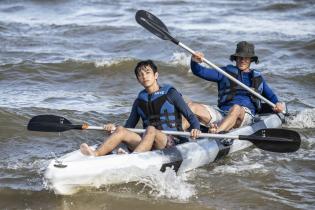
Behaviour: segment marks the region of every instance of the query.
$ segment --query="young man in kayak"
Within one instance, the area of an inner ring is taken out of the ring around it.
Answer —
[[[124,127],[111,124],[104,125],[104,131],[113,132],[109,137],[98,149],[94,151],[85,143],[80,146],[81,152],[86,155],[99,156],[106,155],[114,149],[121,143],[126,143],[130,150],[136,152],[142,152],[149,151],[152,149],[161,149],[173,146],[179,143],[182,143],[183,138],[164,134],[160,131],[163,130],[182,131],[182,115],[187,119],[190,125],[191,135],[192,138],[197,138],[200,133],[200,125],[198,120],[184,101],[180,93],[176,91],[173,87],[168,85],[160,86],[157,81],[158,77],[157,66],[150,60],[139,62],[135,68],[135,74],[139,83],[145,88],[139,94],[137,99],[135,100],[129,117]],[[126,128],[135,128],[140,118],[142,119],[143,126],[147,131],[142,135],[130,131]]]
[[[201,52],[197,52],[192,56],[191,63],[191,67],[193,74],[208,81],[217,82],[218,88],[218,103],[217,107],[211,107],[206,105],[190,102],[188,104],[192,111],[194,112],[201,122],[210,127],[209,132],[214,133],[226,132],[233,128],[237,128],[243,126],[251,124],[253,117],[261,108],[261,103],[259,99],[251,95],[251,93],[241,87],[227,78],[227,77],[213,69],[206,68],[199,64],[204,56]],[[283,103],[279,102],[277,97],[275,94],[267,84],[259,71],[250,68],[251,62],[259,63],[258,57],[255,54],[254,49],[254,45],[245,41],[242,41],[237,44],[236,52],[230,56],[230,61],[236,61],[236,66],[230,65],[220,68],[246,85],[252,88],[257,92],[272,102],[276,105],[272,110],[276,112],[281,112],[285,109]]]

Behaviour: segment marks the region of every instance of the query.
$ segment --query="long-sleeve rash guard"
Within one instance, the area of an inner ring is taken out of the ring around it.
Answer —
[[[220,107],[219,108],[224,111],[229,111],[232,106],[236,104],[247,107],[251,110],[252,114],[256,114],[256,109],[251,99],[251,97],[250,93],[246,90],[241,90],[243,91],[238,91],[234,98],[226,104],[225,104]],[[192,61],[191,62],[191,67],[193,74],[194,74],[199,77],[209,81],[216,82],[218,83],[225,76],[214,69],[212,69],[204,67],[196,62]],[[265,80],[263,78],[262,84],[263,82],[263,91],[262,95],[272,102],[277,104],[278,100],[278,99],[274,92],[272,90],[267,84]],[[252,74],[249,72],[241,72],[241,82],[250,87],[252,86],[252,82],[251,80]],[[226,70],[226,67],[221,67],[222,70]]]
[[[190,124],[190,128],[188,129],[200,129],[200,124],[198,120],[192,112],[188,106],[183,99],[181,95],[176,89],[172,88],[167,95],[168,99],[179,111],[188,121]],[[130,128],[134,128],[137,124],[140,118],[140,116],[137,110],[138,104],[138,99],[136,99],[133,104],[129,117],[125,124],[125,127]]]

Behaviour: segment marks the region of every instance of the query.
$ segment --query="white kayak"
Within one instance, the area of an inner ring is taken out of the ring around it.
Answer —
[[[56,194],[69,195],[77,192],[80,188],[89,187],[98,187],[111,184],[118,184],[138,181],[148,175],[148,171],[155,170],[165,171],[166,167],[172,167],[179,174],[205,165],[213,162],[218,159],[235,152],[251,146],[251,142],[244,140],[232,140],[230,146],[219,139],[203,138],[196,141],[192,141],[169,148],[165,149],[133,154],[126,154],[120,155],[114,154],[98,157],[85,156],[78,150],[67,154],[57,159],[51,161],[45,173],[45,180],[48,187],[54,190]],[[275,114],[265,116],[261,116],[259,120],[250,126],[246,126],[241,128],[236,129],[228,133],[232,135],[250,135],[261,129],[268,128],[276,128],[281,127],[282,121],[279,116]]]

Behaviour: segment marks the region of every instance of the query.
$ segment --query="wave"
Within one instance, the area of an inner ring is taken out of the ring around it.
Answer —
[[[119,71],[124,70],[128,71],[133,70],[136,65],[140,60],[139,58],[131,57],[115,57],[111,58],[87,59],[75,59],[69,58],[62,61],[50,62],[38,62],[30,60],[24,60],[17,63],[4,64],[0,65],[0,72],[4,74],[17,73],[21,73],[21,75],[25,75],[34,73],[39,74],[46,72],[56,73],[60,72],[65,74],[71,72],[76,72],[74,73],[82,72],[90,75],[96,74],[103,73],[107,71]],[[187,71],[190,67],[191,55],[187,53],[175,52],[172,56],[169,61],[161,60],[153,60],[158,66],[158,68],[162,70],[166,68],[178,68],[180,69],[185,68]],[[296,67],[296,65],[285,65],[286,71],[290,71],[289,74],[296,73],[300,73],[303,71],[312,72],[310,65],[304,65]],[[274,74],[278,76],[279,75],[283,75],[277,71],[267,73],[272,75]],[[308,79],[310,75],[313,79],[314,73],[309,73],[311,74],[303,75]],[[13,75],[17,78],[19,78],[18,75]],[[272,67],[265,67],[270,69]]]
[[[293,3],[274,3],[276,4],[272,4],[267,6],[263,8],[262,9],[262,10],[271,11],[281,11],[281,12],[290,10],[294,9],[301,8],[302,5]]]
[[[91,60],[67,59],[61,62],[51,63],[52,62],[45,63],[41,63],[28,60],[25,60],[15,64],[4,64],[0,66],[0,72],[3,72],[2,76],[14,79],[21,77],[19,76],[27,77],[27,75],[39,76],[45,74],[45,76],[53,76],[59,74],[65,76],[70,73],[77,74],[91,75],[95,75],[103,74],[107,72],[113,72],[117,73],[121,72],[124,74],[127,72],[133,71],[136,65],[140,60],[132,57],[118,57],[116,58],[107,58]],[[157,64],[159,70],[163,71],[163,69],[171,68],[188,69],[190,64],[190,55],[183,53],[174,53],[173,56],[169,62],[162,61],[158,60],[153,60]]]
[[[182,53],[176,52],[175,53],[174,52],[170,61],[171,64],[178,66],[184,66],[186,67],[190,65],[190,63],[191,55],[186,53]]]
[[[6,7],[0,10],[2,12],[6,13],[19,12],[25,9],[25,8],[24,6],[16,5],[17,6],[12,6]]]
[[[308,73],[304,75],[301,75],[301,72],[300,75],[298,74],[292,77],[289,77],[290,80],[296,81],[302,83],[304,85],[308,84],[306,85],[314,86],[315,84],[315,73]]]
[[[311,109],[305,109],[297,113],[296,115],[288,117],[287,120],[287,126],[290,128],[297,128],[301,129],[306,128],[315,128],[315,108]]]
[[[313,52],[314,52],[315,48],[315,39],[313,39],[313,40],[306,42],[302,48],[303,49]]]
[[[3,141],[2,140],[2,144],[5,141],[10,141],[10,137],[11,138],[17,134],[15,133],[20,133],[21,137],[24,130],[25,121],[26,122],[27,120],[26,115],[20,112],[19,110],[0,107],[0,136]]]
[[[292,40],[285,43],[283,47],[290,50],[290,51],[294,53],[293,55],[288,54],[290,59],[295,58],[300,60],[301,59],[310,59],[312,62],[315,55],[314,50],[315,52],[315,39],[305,39],[307,40],[299,41],[294,41]]]
[[[130,107],[121,103],[127,103],[120,100],[114,98],[110,98],[105,96],[101,97],[94,92],[85,91],[84,93],[73,90],[73,91],[56,90],[50,89],[52,90],[44,90],[22,91],[12,91],[7,93],[2,96],[7,99],[5,103],[3,100],[0,104],[3,107],[24,109],[27,108],[36,108],[56,110],[64,110],[73,111],[88,112],[92,111],[105,114],[115,113],[120,114],[128,113],[130,111]],[[19,95],[19,97],[9,97],[12,95]]]
[[[257,163],[257,159],[262,157],[263,155],[262,153],[258,148],[254,149],[249,153],[250,152],[244,152],[246,153],[241,156],[233,156],[233,158],[229,159],[230,162],[223,165],[219,165],[214,168],[210,173],[215,175],[218,174],[232,174],[240,176],[247,176],[251,174],[265,174],[269,173],[269,169],[268,171],[263,163]]]
[[[124,66],[124,65],[127,66],[135,65],[136,63],[136,59],[130,58],[118,58],[114,59],[103,59],[97,60],[94,62],[93,63],[96,68],[107,67],[113,67],[121,65]]]
[[[40,63],[32,61],[26,60],[20,62],[15,64],[5,64],[0,66],[1,67],[0,72],[2,72],[3,76],[8,75],[14,76],[15,78],[19,78],[19,76],[24,76],[34,74],[40,75],[45,74],[47,76],[60,73],[65,75],[68,73],[81,73],[90,75],[104,73],[101,71],[97,71],[100,69],[107,71],[119,70],[126,69],[133,69],[137,62],[137,60],[133,58],[114,58],[112,59],[85,60],[71,59],[67,59],[61,62],[51,63]]]

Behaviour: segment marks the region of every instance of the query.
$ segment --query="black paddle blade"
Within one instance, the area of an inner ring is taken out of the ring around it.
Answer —
[[[152,14],[144,10],[138,10],[135,16],[137,22],[146,29],[160,38],[164,40],[169,40],[177,44],[179,43],[179,41],[172,37],[169,32],[167,28],[163,22],[155,16]]]
[[[40,116],[36,116],[31,119],[28,124],[27,129],[33,131],[52,132],[61,132],[66,131],[72,129],[78,129],[76,125],[72,125],[72,123],[68,120],[62,117],[57,116],[53,115],[38,115]]]
[[[251,141],[254,145],[261,149],[273,152],[283,153],[294,152],[298,150],[300,148],[301,140],[299,133],[295,131],[284,129],[280,129],[274,128],[272,129],[262,129],[249,136],[241,136],[245,138],[242,138]]]

